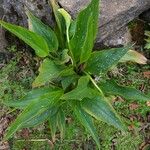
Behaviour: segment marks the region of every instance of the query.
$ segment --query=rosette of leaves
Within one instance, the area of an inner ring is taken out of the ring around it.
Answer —
[[[96,119],[100,121],[103,121],[125,132],[126,127],[116,112],[108,99],[109,96],[116,96],[118,95],[128,100],[145,101],[149,101],[148,97],[139,91],[130,87],[124,87],[117,84],[111,79],[107,79],[103,78],[98,81],[93,77],[97,76],[104,75],[120,62],[133,61],[138,62],[133,55],[137,52],[130,50],[129,47],[114,48],[100,51],[93,51],[94,41],[95,41],[98,28],[99,6],[99,0],[92,0],[86,8],[80,11],[75,20],[72,19],[68,12],[63,9],[58,7],[57,3],[53,0],[50,1],[56,21],[56,26],[53,30],[42,22],[36,17],[31,12],[27,11],[29,26],[29,30],[25,28],[1,21],[0,24],[6,29],[11,32],[22,40],[34,50],[36,55],[43,58],[43,60],[39,68],[39,74],[34,81],[32,85],[33,89],[22,98],[19,100],[15,100],[5,102],[6,105],[22,110],[15,121],[10,125],[4,138],[6,140],[10,138],[15,132],[23,128],[27,128],[34,127],[44,122],[48,122],[51,129],[51,135],[54,142],[55,138],[55,134],[58,128],[62,139],[65,132],[65,113],[64,108],[69,107],[75,115],[78,120],[92,136],[99,149],[100,147],[99,140],[99,136],[94,125],[93,120]]]

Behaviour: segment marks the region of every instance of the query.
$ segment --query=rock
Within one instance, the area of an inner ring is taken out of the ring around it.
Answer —
[[[6,51],[5,50],[6,45],[7,47],[7,41],[6,41],[4,32],[0,26],[0,52]],[[0,19],[3,19],[4,13],[2,6],[3,1],[0,1]]]
[[[122,44],[125,42],[122,43],[123,39],[127,37],[123,36],[127,34],[122,30],[126,29],[128,23],[135,18],[139,16],[141,13],[150,8],[150,0],[101,0],[101,9],[99,21],[99,32],[97,36],[97,45],[104,43],[106,43],[106,40],[110,40],[110,43],[112,43],[112,45],[119,44],[117,43]],[[25,6],[34,12],[34,14],[40,17],[43,21],[48,23],[51,25],[53,24],[51,12],[51,10],[48,4],[47,0],[5,0],[4,3],[4,9],[6,18],[5,19],[9,22],[25,26],[27,25],[27,19],[25,14],[25,10],[24,8]],[[91,1],[89,0],[58,0],[59,4],[72,14],[71,15],[75,18],[78,12],[86,6]],[[115,39],[111,39],[111,37],[116,37]],[[119,37],[116,36],[119,35]],[[121,41],[120,39],[121,36]],[[109,43],[108,41],[107,44]]]
[[[141,19],[147,22],[148,23],[150,23],[150,9],[148,9],[148,10],[142,13],[139,17]]]
[[[5,49],[7,45],[7,40],[6,42],[4,31],[3,32],[2,28],[0,28],[0,52],[6,51],[5,50]]]
[[[118,31],[116,31],[116,34],[113,34],[109,36],[104,40],[103,41],[102,45],[104,45],[108,47],[110,46],[113,47],[118,46],[127,45],[127,44],[132,42],[132,39],[131,34],[128,28],[129,27],[123,27]],[[99,45],[96,47],[99,47],[100,43],[96,43]]]
[[[50,25],[53,24],[52,19],[52,12],[49,5],[47,0],[4,0],[3,5],[4,10],[5,14],[5,19],[9,22],[24,26],[27,26],[27,17],[25,13],[26,8],[28,8],[30,10],[43,21],[50,24]]]
[[[1,20],[4,14],[3,8],[2,7],[3,1],[0,1],[0,18]]]

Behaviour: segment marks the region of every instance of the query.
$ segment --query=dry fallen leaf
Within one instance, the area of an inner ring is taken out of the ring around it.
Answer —
[[[148,101],[147,104],[148,107],[150,107],[150,101]]]
[[[129,126],[128,127],[129,131],[133,131],[134,129],[134,125],[132,124]]]
[[[136,103],[132,103],[130,104],[129,105],[129,109],[131,110],[135,110],[140,106]]]
[[[145,71],[147,72],[143,72],[143,76],[146,78],[150,78],[150,71]]]
[[[134,50],[129,50],[126,54],[120,61],[121,62],[128,62],[129,61],[134,62],[140,64],[146,64],[147,62],[147,58],[145,56]]]

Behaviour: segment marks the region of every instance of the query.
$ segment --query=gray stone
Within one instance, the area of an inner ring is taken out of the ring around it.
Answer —
[[[31,11],[43,21],[50,24],[53,24],[52,19],[52,12],[48,3],[47,0],[4,0],[3,5],[4,10],[5,14],[5,20],[7,20],[9,22],[17,24],[24,26],[27,26],[27,17],[25,13],[26,8],[30,10]]]
[[[141,19],[147,22],[148,23],[150,23],[150,9],[142,13],[139,17]]]
[[[4,14],[3,7],[2,8],[3,1],[1,0],[0,3],[0,18],[1,20]]]
[[[7,45],[7,41],[6,41],[4,32],[0,27],[0,52],[5,51],[5,49]]]
[[[102,43],[106,43],[106,41],[110,40],[113,45],[117,44],[120,40],[118,42],[118,38],[124,38],[125,33],[124,35],[123,29],[126,29],[127,24],[132,20],[137,17],[143,12],[148,9],[150,8],[150,0],[101,0],[101,6],[99,22],[99,32],[97,36],[97,45],[101,44]],[[48,0],[5,0],[4,3],[5,19],[9,22],[25,26],[27,25],[27,19],[25,13],[25,6],[34,12],[34,14],[38,16],[43,20],[48,23],[48,24],[53,25],[51,10],[48,4]],[[59,4],[72,14],[71,15],[75,18],[78,12],[86,6],[91,1],[89,0],[58,0]],[[111,39],[112,37],[116,37],[115,39]],[[114,40],[116,42],[112,43]],[[118,35],[119,37],[116,36]]]
[[[132,42],[132,37],[129,29],[127,28],[129,27],[125,27],[121,28],[119,31],[115,31],[117,32],[113,35],[111,35],[104,40],[103,41],[102,45],[109,46],[107,47],[112,46],[110,47],[118,46],[127,45],[127,44]],[[99,42],[97,47],[99,47],[100,43],[99,45]]]
[[[6,45],[7,47],[7,41],[6,41],[4,32],[0,26],[0,52],[6,51],[5,50]],[[4,13],[2,6],[3,1],[1,0],[0,1],[0,19],[3,19]]]

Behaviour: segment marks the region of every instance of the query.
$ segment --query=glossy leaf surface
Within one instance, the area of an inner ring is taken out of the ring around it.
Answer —
[[[111,95],[117,95],[122,97],[126,99],[140,101],[146,101],[150,100],[150,98],[149,97],[145,95],[141,92],[140,91],[130,87],[126,87],[120,86],[113,81],[111,80],[106,80],[108,81],[99,84],[100,87],[104,93]]]
[[[48,59],[45,59],[41,65],[39,69],[39,74],[37,78],[35,80],[32,85],[34,87],[38,87],[44,85],[49,82],[53,79],[58,77],[60,73],[64,68],[62,66],[55,64],[52,60]]]
[[[105,73],[117,64],[123,56],[127,53],[128,49],[128,47],[124,48],[113,48],[108,50],[104,50],[95,52],[93,52],[87,63],[87,65],[85,69],[88,72],[92,74],[99,75],[101,73]]]
[[[70,42],[70,48],[73,54],[74,58],[76,62],[80,61],[80,63],[82,63],[88,60],[89,56],[90,57],[94,42],[97,30],[98,17],[99,13],[99,0],[92,0],[91,2],[86,9],[82,10],[77,17],[76,22],[76,26],[75,33],[73,37]]]
[[[55,107],[51,107],[53,108],[50,108],[47,110],[39,114],[28,121],[23,124],[21,128],[25,128],[34,127],[41,124],[46,121],[48,120],[48,118],[52,116],[56,113],[57,109]]]
[[[60,9],[60,8],[56,2],[56,0],[49,0],[52,7],[55,18],[57,25],[55,29],[57,36],[57,37],[59,41],[59,46],[62,48],[66,47],[65,46],[65,35],[64,37],[65,31],[65,22],[64,18],[60,13],[58,10]]]
[[[83,76],[85,77],[82,77],[79,79],[77,87],[71,91],[65,94],[60,98],[63,99],[69,99],[76,100],[74,99],[81,100],[86,97],[91,98],[94,96],[92,95],[98,94],[96,93],[98,92],[93,89],[89,87],[88,88],[89,78],[87,76]]]
[[[65,134],[65,122],[66,124],[65,119],[65,115],[61,108],[60,108],[57,115],[57,122],[58,128],[60,131],[61,138],[62,140]]]
[[[62,15],[64,18],[66,25],[66,34],[68,43],[69,43],[69,39],[70,41],[69,36],[69,29],[71,22],[71,17],[69,13],[62,8],[58,9],[58,10]]]
[[[17,108],[22,109],[23,109],[28,106],[31,102],[40,100],[41,97],[48,94],[52,92],[56,92],[54,91],[59,90],[54,88],[48,87],[48,88],[46,87],[44,88],[34,89],[26,94],[26,95],[19,100],[5,101],[4,104],[8,106]]]
[[[117,128],[121,130],[124,130],[125,128],[121,120],[120,119],[120,118],[115,111],[111,105],[106,99],[106,98],[98,96],[92,99],[85,98],[82,102],[81,100],[81,106],[85,111],[96,119],[102,121],[106,122],[108,124],[112,125]]]
[[[5,139],[6,139],[10,138],[13,134],[23,126],[24,126],[24,124],[36,116],[46,111],[49,107],[54,106],[54,105],[58,100],[61,95],[62,95],[62,91],[56,91],[51,93],[50,93],[46,95],[43,95],[39,101],[34,101],[23,110],[23,112],[19,115],[15,121],[15,122],[12,123],[8,129],[7,133],[6,134]]]
[[[6,29],[15,35],[22,40],[27,44],[32,47],[35,51],[36,54],[40,57],[44,57],[48,56],[49,49],[47,43],[43,37],[35,33],[30,31],[25,28],[21,27],[22,26],[13,25],[9,23],[3,22],[5,21],[0,21],[0,25],[1,25]]]
[[[74,112],[77,118],[80,122],[91,135],[95,141],[99,149],[100,149],[100,145],[98,137],[97,132],[93,123],[91,116],[84,111],[81,107],[82,106],[78,105],[74,108]]]
[[[50,128],[50,130],[53,142],[55,142],[56,138],[55,140],[55,136],[57,129],[57,112],[55,115],[51,116],[50,115],[48,121]]]
[[[66,90],[71,84],[76,83],[76,82],[78,78],[78,76],[76,75],[70,75],[72,76],[68,76],[63,78],[62,79],[61,83],[64,90]]]
[[[49,52],[56,51],[58,48],[58,41],[56,36],[53,30],[48,26],[44,24],[41,20],[36,17],[30,12],[28,11],[27,13],[28,17],[29,29],[34,32],[37,33],[37,34],[42,36],[46,41],[49,48]]]

